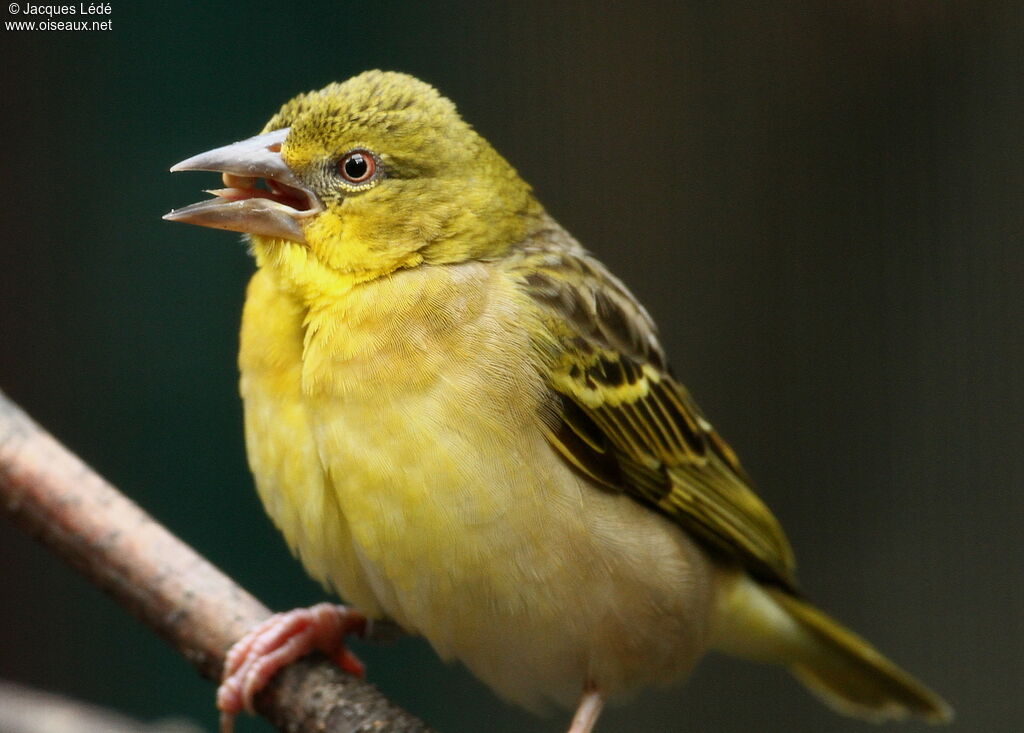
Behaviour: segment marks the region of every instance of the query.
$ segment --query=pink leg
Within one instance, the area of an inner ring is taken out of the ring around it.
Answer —
[[[568,733],[591,733],[603,708],[604,701],[599,691],[593,686],[588,684],[581,698]]]
[[[243,710],[253,712],[253,699],[280,669],[312,651],[321,651],[347,671],[361,677],[365,671],[361,662],[346,649],[344,642],[346,635],[365,633],[366,619],[360,614],[343,606],[323,603],[304,609],[298,609],[274,615],[253,628],[229,650],[225,660],[222,682],[217,692],[217,706],[221,711],[221,733],[231,733],[234,716]]]

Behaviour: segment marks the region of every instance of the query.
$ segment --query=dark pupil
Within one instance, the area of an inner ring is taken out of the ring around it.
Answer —
[[[358,153],[349,157],[344,164],[344,169],[345,173],[349,178],[356,179],[360,179],[366,175],[368,169],[368,165],[363,155]]]

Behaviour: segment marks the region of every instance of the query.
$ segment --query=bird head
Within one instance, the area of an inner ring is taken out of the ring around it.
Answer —
[[[498,257],[527,234],[542,212],[530,189],[504,159],[460,117],[454,105],[431,86],[403,73],[370,71],[288,101],[257,136],[194,156],[172,167],[172,171],[200,170],[221,172],[225,188],[209,191],[215,198],[169,212],[164,219],[247,233],[258,258],[265,261],[300,261],[314,270],[364,280],[423,263],[447,263]]]

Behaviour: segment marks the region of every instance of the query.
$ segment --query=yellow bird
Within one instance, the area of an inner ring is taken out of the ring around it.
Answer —
[[[875,721],[913,716],[939,723],[952,717],[943,700],[807,601],[797,587],[791,549],[776,519],[753,491],[739,461],[670,370],[651,318],[626,287],[548,214],[513,168],[430,86],[405,74],[371,71],[291,100],[252,138],[192,157],[171,169],[220,171],[226,186],[211,199],[167,214],[167,219],[247,233],[257,265],[245,299],[239,360],[248,457],[263,504],[309,573],[359,610],[325,604],[280,615],[254,630],[231,651],[218,699],[227,725],[278,668],[316,647],[358,672],[359,663],[344,650],[344,634],[361,630],[367,619],[387,618],[428,639],[442,658],[460,660],[502,698],[535,711],[556,705],[576,709],[570,733],[590,732],[605,701],[646,686],[680,681],[709,648],[781,665],[838,711]]]

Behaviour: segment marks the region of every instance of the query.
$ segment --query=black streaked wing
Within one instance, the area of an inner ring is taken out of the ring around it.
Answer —
[[[793,553],[777,521],[749,486],[749,481],[731,448],[721,439],[685,390],[668,372],[653,322],[624,286],[601,265],[573,243],[566,245],[563,232],[551,232],[550,244],[523,249],[518,267],[525,292],[547,310],[546,329],[554,338],[538,345],[545,360],[555,408],[547,432],[552,445],[578,470],[608,488],[623,491],[670,518],[714,548],[738,560],[755,576],[795,591]]]

